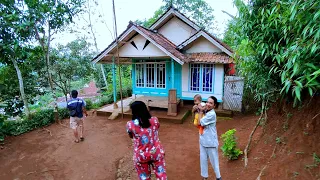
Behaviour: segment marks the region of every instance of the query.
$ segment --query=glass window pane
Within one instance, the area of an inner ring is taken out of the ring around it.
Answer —
[[[190,81],[191,79],[190,90],[193,91],[199,91],[200,89],[200,64],[191,64],[190,67]]]
[[[154,83],[155,77],[154,78],[155,73],[154,72],[155,64],[146,64],[146,73],[147,71],[146,77],[147,81],[146,82],[146,87],[155,87],[155,81]]]
[[[165,71],[166,73],[165,64],[163,63],[159,64],[157,64],[157,69],[156,67],[157,75],[157,88],[165,88],[166,82],[166,75]]]
[[[136,87],[144,87],[144,65],[142,64],[138,64],[134,65],[136,66]]]
[[[213,64],[203,64],[202,79],[202,83],[203,91],[208,92],[212,92],[213,90],[213,85],[212,87],[213,79]]]

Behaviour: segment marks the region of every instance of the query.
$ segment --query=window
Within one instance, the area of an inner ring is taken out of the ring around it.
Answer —
[[[213,92],[213,75],[214,65],[212,64],[191,64],[190,67],[190,91],[198,91],[209,92]]]
[[[202,79],[203,91],[208,92],[212,92],[213,88],[212,90],[213,85],[212,87],[213,77],[213,64],[202,64],[203,68]]]
[[[155,78],[155,74],[154,70],[155,68],[155,64],[146,64],[146,78],[147,82],[146,83],[146,87],[155,87],[155,82],[154,84]]]
[[[156,63],[146,63],[148,64],[139,63],[135,64],[136,74],[136,87],[158,88],[166,88],[166,64],[164,63],[158,63],[154,62]]]
[[[191,81],[191,85],[190,90],[193,91],[199,91],[200,89],[200,64],[192,64],[190,65],[191,79],[190,77]]]
[[[165,88],[166,77],[165,68],[165,64],[157,64],[157,69],[156,67],[157,75],[157,88]]]
[[[136,67],[136,86],[139,87],[144,87],[144,65],[142,64],[136,64],[135,69]]]

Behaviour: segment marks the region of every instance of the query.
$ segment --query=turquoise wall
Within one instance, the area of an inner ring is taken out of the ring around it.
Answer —
[[[137,62],[137,58],[133,60],[132,69],[132,84],[133,94],[151,96],[168,96],[168,93],[169,89],[173,88],[177,89],[177,95],[180,99],[181,95],[181,90],[182,70],[182,66],[178,63],[174,61],[174,87],[172,87],[171,66],[171,60],[170,59],[166,59],[166,88],[158,88],[136,87],[136,80],[135,63]],[[144,62],[148,62],[148,60],[144,60]]]

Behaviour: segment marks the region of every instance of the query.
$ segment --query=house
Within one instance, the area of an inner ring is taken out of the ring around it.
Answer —
[[[120,64],[132,64],[132,83],[133,94],[151,97],[168,97],[169,89],[176,89],[176,95],[179,100],[192,100],[195,94],[201,94],[204,100],[213,95],[217,98],[219,102],[223,101],[224,78],[227,68],[234,63],[233,57],[233,52],[230,47],[217,38],[200,27],[176,9],[171,6],[149,29],[130,22],[126,30],[118,37]],[[117,55],[117,42],[113,42],[91,61],[94,63],[104,63],[115,64]]]

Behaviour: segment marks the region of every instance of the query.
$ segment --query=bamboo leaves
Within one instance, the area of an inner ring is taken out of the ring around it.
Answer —
[[[239,70],[242,74],[247,76],[247,78],[251,84],[260,90],[264,88],[266,82],[273,82],[267,86],[271,88],[281,89],[281,94],[288,97],[293,97],[295,103],[302,101],[304,96],[304,92],[311,95],[320,89],[320,25],[320,2],[315,0],[303,1],[297,0],[289,1],[279,0],[281,1],[271,0],[267,1],[253,0],[246,6],[241,0],[236,0],[235,3],[239,11],[239,16],[234,23],[239,27],[231,27],[238,30],[238,38],[245,39],[251,42],[251,47],[246,47],[252,50],[251,54],[244,53],[244,49],[240,43],[232,46],[236,49],[236,54],[240,54],[238,64]],[[244,61],[250,57],[251,61]]]

